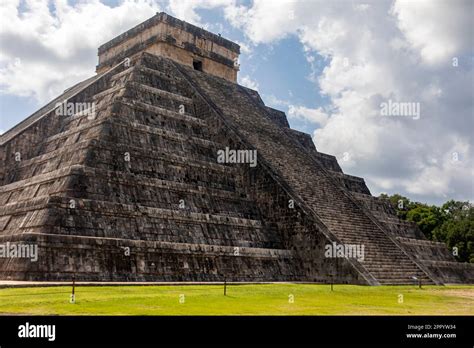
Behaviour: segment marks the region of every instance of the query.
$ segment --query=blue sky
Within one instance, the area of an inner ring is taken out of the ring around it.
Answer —
[[[372,193],[400,193],[422,202],[439,203],[451,198],[462,200],[473,199],[473,169],[474,155],[472,135],[474,131],[473,105],[474,65],[473,53],[472,0],[440,1],[371,0],[367,1],[347,0],[328,2],[304,0],[296,1],[180,0],[132,0],[110,1],[88,0],[63,2],[4,0],[0,21],[0,132],[9,129],[70,86],[94,74],[98,46],[148,18],[158,11],[163,11],[226,37],[241,44],[239,83],[258,89],[266,104],[286,112],[291,127],[311,134],[319,151],[335,155],[346,173],[364,177]],[[421,117],[381,117],[381,106],[389,101],[397,103],[410,102],[420,105]]]

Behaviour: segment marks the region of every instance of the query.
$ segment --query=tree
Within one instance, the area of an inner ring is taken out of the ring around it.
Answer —
[[[424,204],[417,204],[415,207],[407,211],[406,216],[406,220],[416,223],[425,236],[429,239],[432,239],[432,231],[437,227],[441,225],[444,221],[443,215],[438,207],[434,206],[428,206]]]
[[[474,263],[474,207],[468,202],[461,202],[449,201],[442,206],[442,210],[445,215],[445,219],[442,224],[434,229],[433,234],[433,238],[434,240],[446,243],[450,249],[456,248],[457,253],[456,258],[460,261]]]
[[[420,229],[428,239],[443,242],[451,249],[457,248],[457,260],[464,262],[470,262],[474,263],[474,206],[469,202],[456,201],[452,200],[446,202],[441,207],[433,206],[417,202],[413,202],[401,195],[397,194],[390,196],[382,194],[380,198],[389,200],[396,211],[399,218],[416,223]]]
[[[381,194],[379,197],[383,199],[389,200],[392,206],[396,211],[397,212],[397,216],[404,220],[406,219],[406,215],[408,211],[412,208],[414,203],[411,202],[408,198],[398,194],[395,194],[391,196],[389,196],[385,194]]]

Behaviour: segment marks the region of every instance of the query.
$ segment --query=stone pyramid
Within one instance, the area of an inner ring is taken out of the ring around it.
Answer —
[[[239,45],[165,14],[158,14],[100,47],[97,75],[76,85],[0,137],[0,245],[37,245],[38,261],[14,256],[0,258],[0,278],[15,280],[79,280],[102,281],[284,281],[332,282],[374,285],[387,284],[412,284],[419,278],[426,284],[473,282],[474,274],[472,265],[457,263],[444,244],[427,241],[415,225],[399,220],[389,203],[371,195],[363,179],[343,173],[335,157],[317,151],[310,136],[290,128],[284,113],[266,106],[257,92],[237,84]],[[364,254],[328,254],[328,250],[353,250],[353,246]],[[235,163],[252,155],[257,155],[254,163]],[[218,161],[218,155],[224,153],[226,161]]]

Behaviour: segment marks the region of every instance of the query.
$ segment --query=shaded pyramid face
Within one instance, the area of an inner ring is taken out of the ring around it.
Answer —
[[[410,284],[415,276],[425,283],[460,282],[472,278],[472,269],[458,266],[443,245],[425,241],[415,226],[398,221],[390,205],[371,196],[363,180],[343,173],[334,157],[317,152],[308,135],[290,129],[283,113],[265,106],[257,93],[229,81],[195,70],[162,57],[143,52],[133,59],[130,67],[123,63],[76,86],[0,138],[1,154],[4,163],[0,191],[0,244],[38,246],[37,258],[0,257],[0,275],[1,279],[64,280],[73,278],[88,280],[181,281],[309,281],[366,284]],[[67,99],[68,103],[89,105],[88,109],[60,116],[55,105]],[[340,246],[354,247],[352,255],[338,254]]]

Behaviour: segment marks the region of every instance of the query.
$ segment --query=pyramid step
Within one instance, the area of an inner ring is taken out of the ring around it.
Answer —
[[[141,68],[136,70],[136,72],[133,77],[133,80],[142,84],[152,87],[167,91],[168,92],[178,94],[189,98],[193,94],[187,83],[182,79],[168,79],[161,71],[155,70],[154,72],[150,72],[150,68],[148,67],[145,69]]]
[[[383,267],[374,267],[366,266],[363,262],[360,264],[364,265],[365,268],[371,272],[375,274],[388,272],[392,271],[396,272],[400,272],[404,273],[411,272],[417,273],[421,271],[413,264],[412,266],[400,267],[395,268],[396,266],[395,264],[387,265]]]
[[[240,218],[225,215],[192,213],[183,210],[151,208],[140,205],[129,205],[99,201],[85,200],[68,197],[40,197],[32,200],[26,204],[16,203],[9,206],[0,208],[1,221],[7,218],[2,234],[6,235],[39,231],[68,235],[78,235],[96,237],[136,239],[185,243],[202,243],[248,247],[283,248],[277,234],[264,228],[259,220]],[[75,200],[77,207],[70,209],[71,200]],[[50,212],[51,207],[55,207],[53,216]],[[13,211],[16,217],[10,216]]]
[[[91,99],[95,102],[103,98],[112,94],[116,95],[120,95],[125,91],[126,85],[122,84],[118,84],[114,86],[111,86],[108,88],[100,92],[95,94]]]
[[[85,172],[85,176],[80,182],[84,184],[81,190],[82,197],[86,197],[90,199],[116,202],[121,203],[133,202],[145,206],[168,209],[183,209],[190,212],[220,214],[236,217],[255,219],[260,217],[254,201],[240,197],[237,194],[227,195],[222,194],[223,192],[232,193],[228,191],[212,190],[213,191],[205,190],[199,191],[191,188],[193,185],[185,185],[191,189],[185,190],[182,189],[176,190],[175,182],[165,182],[161,180],[139,180],[135,186],[130,186],[130,181],[122,180],[118,180],[113,176],[111,177],[101,176],[97,170],[89,173]]]
[[[88,183],[81,190],[81,195],[98,200],[111,200],[117,203],[131,201],[152,207],[173,208],[178,209],[182,203],[187,211],[194,212],[224,214],[235,217],[254,218],[255,211],[254,202],[234,192],[209,187],[143,177],[129,174],[110,171],[102,171],[95,168],[84,167],[82,171]],[[68,174],[61,170],[49,175],[43,175],[41,179],[37,177],[26,186],[16,185],[3,186],[0,195],[4,209],[15,209],[18,205],[10,206],[11,202],[20,203],[47,196],[71,191],[64,180]],[[141,183],[138,191],[129,190],[131,180]],[[211,200],[212,204],[208,205],[201,204],[202,200]],[[10,191],[6,190],[11,187]]]
[[[281,245],[278,235],[266,229],[260,220],[232,217],[227,215],[195,213],[179,209],[164,209],[145,206],[137,204],[123,204],[119,203],[86,199],[75,199],[76,205],[75,209],[70,209],[70,198],[64,197],[51,197],[50,199],[57,208],[67,209],[68,214],[59,214],[55,220],[52,216],[50,222],[57,233],[68,234],[76,234],[105,237],[114,237],[135,239],[164,240],[179,242],[189,241],[193,243],[215,241],[219,244],[232,243],[239,246],[258,245],[267,247],[271,245]],[[109,221],[108,225],[103,223]],[[114,217],[110,221],[110,216]]]
[[[180,113],[176,111],[169,110],[162,107],[156,106],[155,105],[140,101],[128,99],[129,98],[122,98],[122,103],[131,107],[140,109],[140,110],[156,114],[169,118],[189,123],[195,124],[199,126],[206,127],[207,125],[205,121],[199,118],[192,116]]]
[[[388,254],[384,253],[376,254],[368,254],[364,253],[365,260],[369,261],[367,262],[373,261],[386,259],[391,261],[391,263],[395,263],[398,264],[402,261],[405,260],[409,260],[406,255],[401,253],[399,254]]]
[[[13,168],[11,168],[11,172],[19,171],[23,168],[29,167],[36,165],[46,164],[48,168],[54,168],[54,169],[42,171],[43,174],[49,171],[56,170],[61,157],[67,158],[71,165],[75,163],[73,154],[77,155],[88,148],[92,147],[115,152],[121,152],[121,159],[124,152],[136,153],[140,159],[147,158],[151,160],[161,160],[167,162],[172,162],[177,164],[207,169],[224,173],[233,173],[237,170],[235,166],[231,166],[218,163],[216,159],[212,157],[202,157],[198,154],[194,154],[202,159],[196,159],[185,153],[176,151],[172,153],[168,149],[164,149],[153,151],[144,151],[142,147],[133,146],[128,144],[118,143],[112,143],[105,140],[84,140],[59,149],[53,150],[28,159],[24,159]],[[39,174],[36,171],[35,175]]]
[[[92,176],[104,177],[109,180],[127,183],[132,182],[140,182],[146,186],[154,186],[173,191],[200,194],[207,194],[214,197],[229,199],[233,199],[252,202],[247,196],[247,194],[240,193],[233,190],[228,190],[206,186],[195,183],[187,183],[170,180],[164,180],[156,178],[152,178],[136,174],[125,172],[119,172],[108,170],[103,170],[91,167],[84,167],[84,174]]]
[[[151,126],[124,118],[114,118],[109,120],[105,119],[91,121],[64,131],[53,136],[46,138],[42,144],[39,145],[43,147],[42,153],[45,154],[51,151],[58,149],[59,146],[63,147],[74,143],[78,141],[78,135],[81,134],[80,137],[84,139],[89,138],[88,133],[93,131],[100,132],[100,127],[104,125],[117,125],[121,127],[133,129],[135,131],[145,135],[153,134],[171,140],[182,142],[188,142],[200,147],[209,148],[216,148],[221,145],[202,137],[192,136],[168,129],[164,129]]]
[[[100,190],[100,184],[104,184],[101,180],[97,180],[93,186],[85,188],[81,193],[90,200],[107,201],[117,203],[135,202],[141,205],[154,208],[177,210],[182,210],[191,213],[197,213],[223,215],[236,218],[253,219],[258,219],[259,216],[255,209],[255,203],[247,199],[235,198],[222,198],[214,196],[204,196],[182,191],[173,191],[164,188],[152,191],[149,186],[147,191],[145,186],[143,191],[135,192],[125,191],[126,185],[122,186],[116,186],[114,182],[109,182],[109,186],[105,192]],[[66,196],[72,192],[68,188],[55,189],[37,194],[39,186],[35,186],[31,186],[31,190],[23,189],[19,189],[18,194],[6,199],[0,210],[0,215],[8,214],[8,212],[13,212],[20,209],[20,204],[32,203],[37,200],[47,200],[48,197],[55,195],[62,195]],[[213,204],[203,204],[204,200],[211,200]]]
[[[418,283],[416,283],[412,280],[407,280],[402,278],[400,279],[395,279],[390,278],[386,279],[377,279],[381,285],[407,285],[418,286]],[[427,285],[434,285],[434,282],[430,281],[432,280],[428,280],[422,284]]]
[[[146,148],[152,151],[163,151],[172,153],[183,157],[190,156],[194,156],[208,162],[217,163],[217,150],[222,146],[217,143],[193,136],[186,136],[180,133],[149,126],[134,122],[125,123],[118,120],[114,120],[108,124],[107,134],[102,135],[102,139],[111,142],[116,142],[119,138],[122,144],[134,147]]]
[[[150,207],[138,204],[128,204],[105,201],[92,200],[88,199],[77,199],[78,203],[77,205],[80,209],[103,213],[112,213],[123,214],[129,216],[143,216],[145,215],[162,219],[178,220],[185,221],[196,221],[219,225],[244,226],[258,228],[262,228],[262,222],[259,220],[234,217],[230,217],[225,215],[191,212],[184,209],[167,209]],[[64,208],[69,209],[70,198],[66,197],[57,197],[52,199],[55,203],[56,201]]]
[[[157,88],[141,83],[135,81],[127,82],[126,87],[134,90],[150,92],[150,93],[158,95],[162,97],[171,99],[189,105],[193,103],[192,98],[186,97],[182,95]]]
[[[115,82],[125,77],[127,77],[135,70],[133,66],[129,66],[131,67],[126,68],[123,70],[114,74],[110,77],[110,81],[113,83],[117,83]]]
[[[393,241],[392,241],[388,235],[383,234],[371,234],[369,233],[365,235],[356,235],[350,232],[348,232],[344,230],[340,230],[335,233],[339,233],[343,239],[357,241],[367,241],[371,243],[379,245],[381,248],[385,248],[387,249],[390,247],[394,247]]]
[[[393,267],[395,263],[386,261],[386,259],[376,260],[376,261],[364,259],[363,265],[367,268],[373,269],[389,267]],[[413,267],[414,262],[410,260],[406,259],[405,260],[401,260],[396,263],[397,265],[397,269],[408,269]]]
[[[138,102],[142,102],[159,107],[191,117],[195,117],[195,112],[193,104],[190,98],[183,97],[177,94],[159,90],[159,89],[145,85],[134,83],[138,86],[141,86],[141,88],[127,86],[126,91],[121,95],[128,100],[133,100]],[[128,83],[130,86],[132,83]]]
[[[412,274],[416,274],[421,273],[419,269],[414,265],[412,267],[398,268],[394,268],[394,265],[389,266],[391,267],[387,266],[384,268],[374,268],[366,267],[372,274],[376,275],[385,274],[383,273],[399,274],[397,273],[404,274],[408,273]]]
[[[187,183],[165,180],[138,175],[126,172],[119,172],[88,167],[80,166],[68,167],[56,170],[45,174],[41,174],[31,178],[19,181],[6,185],[0,186],[0,206],[9,204],[9,202],[14,201],[20,202],[26,200],[30,200],[39,195],[65,192],[66,188],[64,180],[69,176],[73,175],[82,174],[114,182],[123,183],[138,182],[145,186],[149,186],[171,191],[185,193],[191,193],[199,195],[206,195],[219,199],[242,201],[251,203],[247,196],[232,190],[208,186],[206,182],[200,184],[196,183]],[[19,193],[11,196],[14,192]]]
[[[189,142],[197,145],[203,147],[215,149],[220,147],[221,145],[215,142],[202,137],[192,136],[171,130],[159,128],[159,127],[147,125],[136,121],[132,121],[124,119],[119,119],[115,118],[110,121],[111,124],[133,129],[133,130],[141,133],[144,135],[149,134],[158,135],[158,136],[183,142]]]
[[[170,152],[167,148],[160,151],[150,151],[144,152],[143,148],[126,144],[113,143],[102,140],[97,141],[83,140],[32,158],[23,160],[7,172],[11,179],[17,181],[33,175],[44,174],[53,171],[62,167],[81,163],[88,153],[94,149],[95,164],[99,167],[106,168],[119,165],[122,170],[131,171],[144,169],[148,167],[152,170],[157,167],[164,168],[162,163],[166,163],[169,170],[173,171],[172,166],[176,165],[205,171],[225,173],[236,173],[237,167],[217,163],[216,158],[195,154],[193,158],[187,153],[174,151]],[[126,152],[135,157],[135,163],[140,161],[141,165],[129,168],[128,162],[124,161],[123,157]],[[106,156],[110,153],[115,154],[114,156]],[[182,177],[178,173],[175,177]],[[145,159],[148,163],[145,167]],[[120,161],[114,161],[120,158]],[[114,163],[109,161],[113,159]]]
[[[13,182],[9,184],[7,184],[0,186],[0,193],[8,193],[18,189],[27,188],[37,185],[41,185],[58,179],[66,177],[70,175],[74,172],[76,167],[82,167],[80,166],[72,166],[70,167],[62,168],[46,174],[40,174],[30,178]]]
[[[150,154],[171,155],[170,159],[181,158],[186,158],[214,164],[218,164],[217,159],[217,151],[212,144],[196,141],[188,141],[184,139],[179,139],[173,138],[168,132],[168,136],[163,136],[159,132],[148,132],[143,136],[144,132],[134,129],[126,127],[115,127],[106,136],[102,138],[101,143],[107,144],[116,143],[118,147],[126,152],[128,147],[132,151],[143,152],[146,147],[146,152]],[[121,139],[123,142],[117,142],[116,139]]]
[[[92,243],[102,244],[107,245],[109,242],[116,246],[129,245],[131,249],[138,248],[143,245],[151,251],[164,253],[168,251],[175,253],[196,254],[207,255],[208,257],[223,256],[241,257],[252,256],[265,259],[278,259],[291,258],[295,257],[294,251],[282,248],[239,247],[238,251],[240,253],[236,254],[235,246],[229,245],[223,245],[203,243],[188,243],[141,240],[133,240],[117,237],[101,237],[74,235],[69,235],[41,233],[28,233],[24,234],[29,237],[43,237],[55,239],[61,239],[64,241],[71,242],[77,245],[83,245],[82,240],[88,240]]]
[[[27,201],[19,202],[13,202],[0,206],[0,216],[5,216],[14,214],[17,215],[21,213],[28,212],[33,212],[36,210],[40,210],[47,207],[50,201],[50,196],[42,196],[40,197],[36,197],[32,198]]]
[[[149,127],[156,128],[166,131],[172,131],[187,136],[197,137],[205,139],[209,139],[209,131],[206,124],[201,122],[194,122],[194,119],[170,117],[159,112],[156,112],[149,109],[138,104],[131,104],[121,100],[115,104],[118,110],[114,116],[114,119],[122,122],[135,122]]]
[[[104,216],[113,213],[118,216],[123,216],[128,218],[142,218],[147,217],[162,220],[173,220],[180,221],[187,224],[191,223],[200,224],[204,223],[219,226],[227,226],[258,229],[264,228],[261,220],[239,217],[233,217],[226,214],[217,214],[193,212],[185,209],[168,209],[152,207],[139,204],[127,204],[115,202],[94,200],[63,196],[54,196],[48,195],[46,196],[36,197],[27,202],[17,202],[6,205],[0,208],[0,212],[2,216],[11,214],[11,212],[24,212],[33,211],[51,206],[57,206],[68,210],[69,213],[64,216],[66,220],[70,222],[79,211],[83,212],[88,211],[99,216]],[[87,228],[101,228],[100,218],[96,226],[87,218],[83,220]],[[75,202],[74,208],[71,208],[71,201]]]
[[[87,118],[87,116],[81,116],[79,119],[84,120],[84,122],[73,124],[70,124],[78,120],[74,120],[73,117],[68,117],[67,120],[69,124],[66,125],[62,131],[48,137],[42,140],[43,141],[39,144],[43,147],[42,151],[49,151],[50,143],[57,142],[52,145],[57,147],[58,141],[62,141],[61,146],[65,143],[64,142],[73,136],[82,133],[83,133],[87,139],[87,133],[98,129],[103,123],[107,122],[107,120],[102,118],[101,119],[97,118],[92,120]],[[78,138],[75,138],[71,141],[76,142]]]
[[[373,274],[373,275],[380,283],[393,282],[403,282],[407,284],[418,284],[419,280],[420,280],[426,284],[427,282],[432,281],[428,278],[422,279],[420,277],[416,277],[416,281],[413,277],[414,277],[414,273],[408,274],[410,273],[404,274],[397,273],[392,274],[386,273],[388,274],[377,274],[379,275]]]
[[[144,65],[138,65],[136,66],[135,67],[135,71],[139,74],[149,74],[154,75],[158,78],[163,79],[170,81],[185,82],[183,78],[176,74],[172,74],[169,69],[167,72],[158,70],[157,69],[153,69]]]
[[[61,168],[68,167],[82,163],[86,155],[88,146],[90,142],[87,140],[65,147],[66,148],[52,151],[44,155],[39,155],[30,159],[22,161],[17,165],[9,169],[6,176],[6,183],[10,183],[22,180],[39,175],[49,173]]]
[[[201,170],[226,174],[238,174],[238,166],[243,165],[249,166],[246,164],[240,164],[234,165],[217,163],[217,158],[200,156],[199,154],[186,152],[180,152],[164,148],[159,150],[151,150],[129,144],[109,141],[101,139],[102,140],[94,140],[92,145],[95,150],[93,160],[90,159],[92,165],[95,160],[99,164],[105,165],[109,164],[111,166],[124,169],[128,172],[134,172],[134,168],[152,169],[154,164],[158,164],[162,167],[164,163],[178,167],[192,167],[196,170]],[[123,160],[124,153],[128,153],[130,158],[129,162]]]
[[[385,242],[386,243],[392,244],[387,235],[377,234],[379,233],[356,234],[344,229],[338,229],[338,232],[347,239],[358,240],[366,240],[369,238],[376,243],[380,243],[381,244]]]

